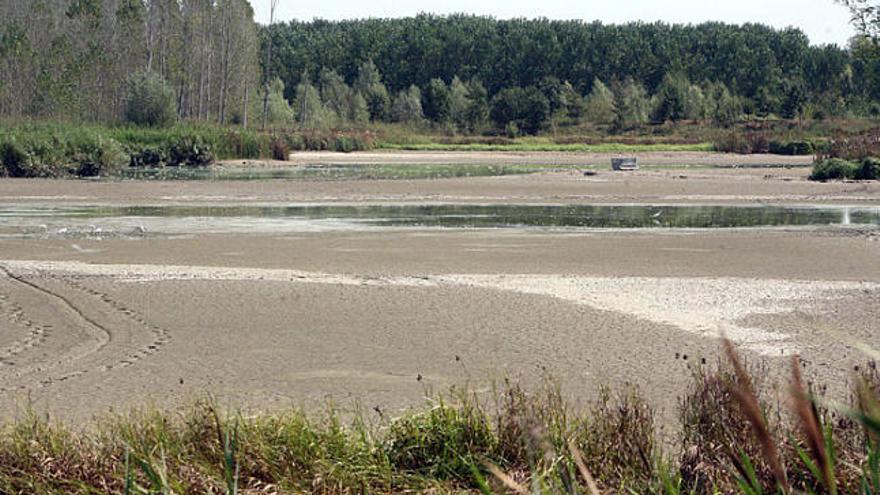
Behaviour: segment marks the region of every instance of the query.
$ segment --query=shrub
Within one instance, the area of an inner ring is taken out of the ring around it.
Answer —
[[[129,166],[134,167],[162,167],[167,160],[166,150],[162,147],[152,146],[146,146],[129,151],[130,157]]]
[[[791,141],[787,142],[773,141],[769,141],[768,151],[773,154],[786,155],[790,155],[794,156],[799,155],[810,155],[815,153],[816,149],[815,145],[809,141]]]
[[[543,124],[550,115],[550,106],[549,101],[546,97],[538,88],[532,87],[525,88],[513,87],[501,91],[493,98],[490,115],[498,129],[509,130],[510,123],[514,123],[518,131],[528,134],[537,134]]]
[[[741,132],[733,131],[725,134],[715,140],[714,145],[714,150],[722,152],[744,154],[758,154],[770,152],[770,142],[765,133],[759,132]]]
[[[241,130],[234,130],[228,132],[225,136],[219,139],[219,144],[214,150],[218,157],[225,158],[259,158],[268,155],[271,151],[271,146],[265,134]]]
[[[173,91],[162,77],[153,73],[147,72],[135,76],[129,81],[128,92],[125,109],[125,120],[134,124],[146,126],[157,127],[167,126],[175,120],[176,114]]]
[[[854,173],[854,178],[857,180],[880,180],[880,159],[871,157],[862,160]]]
[[[101,176],[124,167],[129,158],[124,152],[121,146],[116,141],[97,136],[78,143],[71,143],[71,149],[68,154],[72,162],[70,172],[78,176],[85,177]]]
[[[271,146],[272,154],[273,159],[283,161],[287,161],[289,158],[290,150],[284,138],[276,136],[272,138]]]
[[[12,177],[21,177],[25,176],[24,172],[28,169],[29,158],[27,154],[19,143],[12,139],[8,139],[0,144],[0,163],[5,174]]]
[[[89,176],[103,175],[113,170],[123,167],[129,159],[117,141],[84,131],[67,133],[54,131],[34,132],[17,137],[6,137],[0,145],[0,160],[5,175],[12,177],[57,177],[66,175]]]
[[[172,142],[168,147],[168,152],[167,165],[172,166],[178,166],[197,167],[210,165],[215,160],[210,146],[201,136],[184,136],[175,142]]]
[[[819,161],[815,163],[814,167],[809,179],[816,181],[822,181],[838,179],[853,179],[859,166],[855,163],[845,160],[836,158],[832,158]]]

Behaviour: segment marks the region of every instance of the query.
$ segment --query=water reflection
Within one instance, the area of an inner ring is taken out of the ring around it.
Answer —
[[[621,229],[644,228],[686,228],[691,229],[863,224],[880,225],[880,208],[864,207],[746,206],[694,205],[475,205],[449,204],[420,205],[344,205],[248,206],[190,206],[174,205],[152,206],[93,206],[42,208],[9,206],[0,208],[0,227],[11,227],[18,225],[32,227],[41,223],[99,225],[103,223],[141,225],[160,223],[166,227],[179,220],[181,230],[185,230],[185,224],[209,226],[222,232],[224,224],[246,230],[248,225],[256,227],[260,220],[277,228],[325,224],[337,228],[401,227],[420,228],[608,228]]]

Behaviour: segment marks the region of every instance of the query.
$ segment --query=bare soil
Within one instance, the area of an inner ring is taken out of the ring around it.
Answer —
[[[694,368],[716,363],[720,334],[736,340],[753,362],[766,364],[773,375],[782,376],[792,353],[803,355],[809,376],[831,385],[830,393],[843,397],[853,366],[868,360],[853,345],[854,338],[880,349],[880,236],[875,228],[830,228],[568,232],[533,230],[381,230],[268,235],[248,233],[70,239],[0,236],[0,415],[11,416],[27,404],[70,421],[147,404],[178,406],[212,393],[228,404],[248,410],[299,406],[323,408],[329,400],[346,409],[357,404],[393,415],[404,408],[423,404],[426,396],[458,383],[486,390],[493,380],[509,376],[533,383],[546,374],[559,378],[574,401],[590,401],[600,385],[634,383],[670,418]],[[880,204],[880,188],[875,184],[807,183],[802,169],[682,169],[593,176],[557,173],[520,177],[407,181],[120,182],[0,180],[0,203],[23,205],[92,204],[367,202],[607,202]]]

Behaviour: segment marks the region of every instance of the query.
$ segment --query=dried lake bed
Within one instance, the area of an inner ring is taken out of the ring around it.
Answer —
[[[783,369],[792,353],[803,355],[810,376],[830,384],[832,393],[843,394],[853,366],[867,360],[854,342],[880,347],[880,227],[880,186],[866,183],[817,184],[805,181],[805,168],[662,168],[621,175],[603,171],[588,177],[570,168],[504,176],[382,180],[363,178],[247,180],[0,181],[0,414],[11,415],[27,404],[77,422],[96,414],[149,404],[172,407],[211,393],[235,407],[262,409],[291,406],[323,407],[328,403],[393,411],[423,403],[426,395],[465,383],[480,389],[505,376],[533,382],[548,374],[557,377],[575,400],[590,400],[602,384],[636,383],[662,408],[671,412],[694,367],[717,361],[719,336],[728,335],[754,360],[766,363],[772,374]]]

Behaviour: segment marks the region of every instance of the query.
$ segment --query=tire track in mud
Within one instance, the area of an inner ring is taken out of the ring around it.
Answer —
[[[51,362],[35,362],[23,367],[7,360],[14,371],[8,375],[14,381],[12,386],[0,386],[0,392],[20,391],[32,388],[42,388],[90,373],[105,372],[134,365],[139,361],[158,352],[171,341],[170,333],[165,329],[147,322],[145,317],[104,293],[87,286],[75,277],[59,276],[38,271],[28,275],[15,274],[7,267],[0,263],[0,274],[47,299],[59,304],[66,312],[72,313],[79,324],[74,326],[82,329],[92,343],[83,349],[82,338],[79,345],[72,345],[73,351],[62,355],[50,356]],[[52,325],[38,326],[29,319],[19,304],[9,301],[10,318],[20,318],[36,329],[29,336],[7,348],[19,354],[44,342]],[[42,277],[42,283],[33,282],[32,277]],[[147,340],[141,339],[142,335],[148,335]],[[56,370],[50,376],[49,370]]]
[[[171,342],[171,336],[168,330],[148,322],[143,315],[118,301],[106,293],[87,286],[81,282],[84,277],[74,276],[60,277],[56,276],[55,279],[60,281],[72,288],[90,296],[111,308],[119,316],[135,323],[135,327],[140,327],[147,331],[151,337],[146,343],[140,344],[121,359],[114,363],[102,365],[100,371],[108,371],[114,368],[131,366],[138,361],[158,352],[166,345]],[[131,336],[136,332],[130,332]]]
[[[52,325],[40,325],[29,319],[20,305],[12,300],[9,295],[0,293],[0,318],[24,331],[25,335],[17,339],[0,349],[0,365],[11,366],[15,365],[14,359],[25,352],[35,349],[44,343],[49,336]]]

